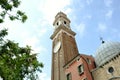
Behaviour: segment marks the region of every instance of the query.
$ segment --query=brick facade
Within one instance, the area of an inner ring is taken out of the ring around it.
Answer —
[[[88,80],[92,80],[91,70],[95,68],[94,63],[94,58],[91,56],[81,54],[77,57],[67,65],[66,65],[65,69],[65,73],[66,75],[70,73],[71,73],[72,77],[72,79],[70,80],[82,80],[87,79]],[[83,65],[83,69],[84,69],[82,73],[79,73],[78,68],[80,65]],[[89,64],[87,60],[88,60],[89,58],[90,62]]]

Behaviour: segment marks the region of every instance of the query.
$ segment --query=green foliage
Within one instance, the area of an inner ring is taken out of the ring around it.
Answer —
[[[0,0],[0,6],[3,11],[1,12],[0,13],[0,23],[3,23],[6,15],[8,15],[8,17],[9,17],[11,21],[16,20],[16,19],[21,21],[24,22],[27,20],[27,17],[24,12],[20,11],[21,10],[17,10],[15,11],[14,9],[14,15],[15,14],[14,16],[11,12],[13,11],[13,9],[18,8],[19,4],[20,6],[20,1],[18,0]]]
[[[0,31],[0,40],[3,40],[4,37],[5,37],[5,35],[7,35],[8,34],[7,29],[4,29]],[[3,42],[3,41],[2,42]]]
[[[3,29],[5,30],[1,30],[0,33],[0,40],[1,38],[0,43],[0,75],[3,79],[4,80],[24,80],[22,79],[26,78],[30,80],[36,80],[37,78],[37,73],[40,72],[41,72],[41,68],[43,67],[43,64],[37,61],[36,54],[32,54],[31,50],[32,52],[32,50],[30,46],[23,47],[19,47],[19,44],[9,40],[5,40],[4,38],[8,33],[7,34],[7,29]]]
[[[0,19],[0,23],[3,23],[3,19]]]
[[[8,34],[7,29],[4,29],[0,31],[0,77],[4,78],[2,79],[5,80],[24,80],[24,78],[28,80],[36,80],[38,76],[37,73],[41,72],[41,68],[43,68],[43,64],[39,62],[38,61],[36,55],[37,54],[32,54],[32,50],[30,46],[23,47],[19,47],[19,44],[14,42],[15,41],[8,40],[7,41],[4,37]],[[22,21],[20,22],[25,22],[27,18],[27,17],[24,12],[23,12],[19,10],[16,9],[18,8],[20,4],[20,0],[0,0],[0,8],[2,11],[0,13],[0,23],[3,23],[5,19],[6,16],[8,16],[11,21],[18,20]]]

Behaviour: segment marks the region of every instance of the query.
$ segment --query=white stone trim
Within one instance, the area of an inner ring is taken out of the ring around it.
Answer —
[[[114,67],[113,68],[115,72],[115,67],[113,65],[108,67],[107,68],[107,74],[111,74],[108,70],[110,67]],[[113,71],[113,73],[114,73],[114,72]]]
[[[59,34],[61,34],[63,32],[67,34],[67,35],[73,37],[71,38],[75,38],[75,37],[64,30],[60,30],[53,39],[54,41],[56,37],[57,38]]]

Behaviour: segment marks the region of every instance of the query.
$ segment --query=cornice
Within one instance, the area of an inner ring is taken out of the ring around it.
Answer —
[[[77,34],[74,32],[70,29],[69,29],[65,26],[61,24],[54,32],[51,36],[50,39],[53,39],[57,34],[60,30],[63,30],[70,34],[74,36]]]

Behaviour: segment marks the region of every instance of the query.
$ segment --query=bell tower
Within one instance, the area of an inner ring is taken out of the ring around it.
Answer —
[[[71,30],[70,25],[70,21],[67,17],[67,15],[62,12],[59,12],[55,17],[55,19],[53,23],[54,29],[54,31],[50,38],[52,39],[52,63],[51,80],[67,80],[64,67],[66,65],[73,59],[79,55],[78,49],[76,44],[75,37],[76,33]]]

